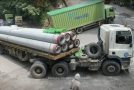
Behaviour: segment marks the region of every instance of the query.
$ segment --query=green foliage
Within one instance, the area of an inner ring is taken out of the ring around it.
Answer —
[[[0,0],[0,16],[4,18],[4,15],[8,13],[10,13],[14,15],[14,16],[19,15],[23,16],[24,18],[27,17],[35,17],[39,16],[41,11],[40,8],[34,6],[34,3],[33,5],[32,0]]]
[[[47,14],[46,13],[52,9],[51,6],[55,6],[58,2],[58,1],[62,1],[60,0],[44,0],[44,2],[43,6],[39,6],[35,5],[38,3],[34,2],[37,0],[0,0],[0,18],[3,17],[5,16],[3,15],[10,13],[14,15],[15,16],[20,15],[24,17],[22,18],[28,21],[34,22],[35,21],[37,23],[43,23],[43,21],[47,18]]]
[[[36,16],[34,15],[39,15],[40,11],[40,9],[35,7],[32,3],[31,4],[29,0],[3,0],[1,1],[0,2],[0,7],[1,5],[0,9],[2,12],[2,14],[8,13],[17,14],[27,13],[29,15]]]

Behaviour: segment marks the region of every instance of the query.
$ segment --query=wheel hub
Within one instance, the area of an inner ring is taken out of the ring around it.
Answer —
[[[60,67],[58,68],[57,69],[57,73],[62,74],[64,73],[64,69]]]
[[[36,68],[35,71],[37,74],[41,74],[42,73],[42,69],[40,68]]]
[[[93,46],[90,50],[93,54],[96,54],[97,52],[97,48]]]
[[[110,72],[113,72],[117,69],[113,66],[108,66],[108,69],[106,69]]]
[[[77,32],[78,34],[83,32],[83,30],[84,29],[80,28],[76,30],[78,31]]]

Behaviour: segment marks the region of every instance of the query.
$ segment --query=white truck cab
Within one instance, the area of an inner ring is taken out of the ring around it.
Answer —
[[[131,59],[133,56],[133,36],[131,28],[129,28],[119,24],[105,24],[101,26],[99,32],[98,36],[99,40],[99,41],[103,42],[101,43],[101,47],[103,52],[106,56],[106,57],[103,64],[104,68],[103,69],[105,70],[103,70],[105,74],[110,73],[110,69],[112,71],[112,69],[114,72],[114,73],[112,73],[113,75],[116,71],[115,72],[113,69],[114,69],[118,67],[118,70],[120,66],[120,70],[123,70],[128,71],[129,69]],[[108,67],[105,67],[106,66]]]
[[[117,56],[124,59],[125,58],[129,58],[133,57],[133,47],[132,42],[133,44],[133,38],[131,29],[122,25],[116,24],[105,24],[107,25],[102,25],[100,28],[100,38],[103,42],[103,49],[104,53],[109,55],[112,56]]]
[[[104,24],[100,26],[98,33],[98,42],[96,43],[90,43],[87,45],[85,45],[85,47],[81,52],[81,50],[77,53],[75,54],[78,59],[76,62],[72,62],[71,64],[77,65],[81,67],[88,67],[89,70],[101,70],[104,75],[112,76],[119,75],[120,71],[122,70],[126,72],[130,71],[129,70],[131,59],[133,56],[133,36],[131,28],[129,28],[119,24]],[[85,59],[86,54],[88,57]],[[74,64],[75,63],[77,64]]]

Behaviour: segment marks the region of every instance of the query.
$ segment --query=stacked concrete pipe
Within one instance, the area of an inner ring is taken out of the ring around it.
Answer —
[[[28,47],[39,50],[54,54],[58,54],[62,52],[65,52],[71,49],[79,46],[79,40],[75,38],[77,38],[77,37],[75,33],[71,31],[65,32],[60,34],[56,34],[44,33],[43,31],[44,29],[29,28],[25,28],[14,26],[0,26],[0,40],[6,41],[9,42],[16,44],[17,44]]]
[[[61,47],[56,44],[49,43],[35,40],[23,38],[19,37],[13,36],[2,34],[0,34],[0,40],[7,41],[8,42],[17,44],[28,47],[42,51],[49,52],[47,53],[57,54],[61,53]]]
[[[43,29],[38,29],[28,28],[14,27],[5,26],[1,26],[0,29],[0,34],[4,34],[14,36],[25,38],[37,40],[50,43],[61,44],[59,45],[65,44],[65,36],[64,35],[52,34],[47,33],[43,33]]]
[[[66,44],[68,44],[68,50],[69,49],[76,48],[74,47],[79,47],[80,43],[79,39],[77,39],[77,37],[76,33],[73,32],[73,31],[70,31],[62,33],[62,35],[65,35]],[[66,45],[64,43],[63,47],[66,47]],[[64,48],[64,50],[65,50],[65,49]],[[65,46],[64,46],[64,45],[65,45]],[[66,48],[66,49],[67,49],[67,48]]]
[[[72,32],[74,31],[68,31],[70,32],[66,32],[71,36],[71,40],[75,40],[77,37],[76,33]]]

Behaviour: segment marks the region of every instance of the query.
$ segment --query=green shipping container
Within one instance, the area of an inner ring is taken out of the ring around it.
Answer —
[[[105,15],[104,12],[105,14],[104,7],[104,1],[102,0],[91,0],[87,2],[86,2],[76,5],[60,9],[48,12],[49,17],[53,27],[56,28],[65,28],[69,30],[73,29],[86,25],[99,21],[103,20],[105,19]]]

